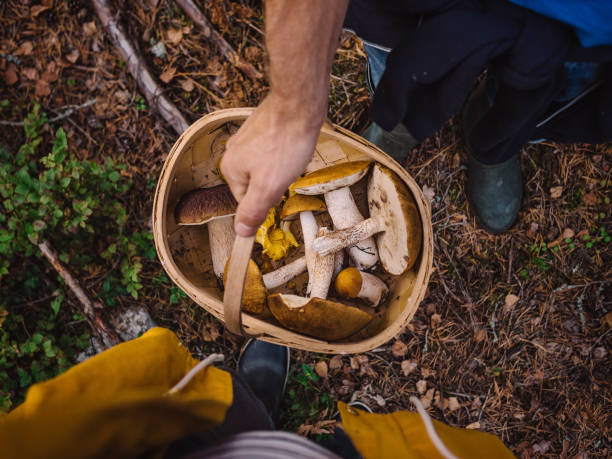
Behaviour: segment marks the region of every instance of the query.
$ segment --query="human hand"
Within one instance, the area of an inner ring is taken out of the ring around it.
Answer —
[[[300,115],[300,107],[287,107],[286,101],[276,97],[271,93],[228,141],[220,164],[221,171],[239,204],[234,222],[236,234],[244,237],[254,235],[270,209],[278,203],[290,184],[303,172],[312,157],[322,121],[316,118],[312,120]]]

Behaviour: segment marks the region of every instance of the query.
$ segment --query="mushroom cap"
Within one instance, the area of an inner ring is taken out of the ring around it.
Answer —
[[[291,189],[299,194],[312,195],[319,195],[340,188],[353,185],[367,174],[371,161],[354,161],[352,162],[346,162],[320,169],[298,179],[291,185]]]
[[[382,267],[389,273],[395,275],[400,275],[413,266],[420,252],[422,241],[422,226],[418,210],[413,197],[406,185],[396,174],[386,167],[376,162],[368,184],[368,204],[371,218],[375,218],[385,225],[385,230],[375,235]]]
[[[270,312],[266,303],[266,297],[267,291],[263,281],[262,273],[256,263],[250,258],[247,270],[242,297],[242,310],[245,312],[260,316]],[[226,263],[223,279],[224,285],[227,285],[227,274],[229,263],[229,259],[227,265]]]
[[[237,203],[232,194],[228,185],[224,184],[208,188],[200,188],[189,192],[182,196],[175,209],[175,216],[176,222],[180,225],[199,225],[204,224],[213,219],[227,216],[234,215],[236,211]]]
[[[353,267],[348,267],[340,272],[336,278],[335,283],[335,289],[341,296],[351,298],[356,298],[361,290],[363,282],[362,276],[359,270]]]
[[[306,298],[299,296],[276,293],[268,296],[268,304],[273,315],[281,324],[287,328],[303,334],[330,341],[342,339],[355,333],[361,329],[372,319],[372,315],[356,307],[342,304],[334,301],[317,298]]]
[[[297,218],[300,212],[308,211],[320,213],[326,210],[327,208],[324,201],[314,196],[296,194],[289,197],[282,208],[280,215],[281,220],[292,220]]]

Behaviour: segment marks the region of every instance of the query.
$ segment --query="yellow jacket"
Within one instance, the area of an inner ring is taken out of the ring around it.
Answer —
[[[180,438],[220,424],[233,400],[231,377],[226,371],[211,367],[198,374],[185,388],[169,396],[167,391],[198,363],[172,332],[162,328],[154,328],[135,340],[118,345],[72,368],[62,375],[31,387],[24,403],[0,419],[0,457],[14,458],[151,457],[160,457],[168,445]],[[425,458],[440,457],[428,438],[419,415],[409,412],[398,412],[386,415],[364,413],[340,403],[343,426],[364,458],[402,457],[407,458]],[[514,457],[498,439],[482,432],[452,428],[434,421],[439,437],[457,457],[484,458]]]

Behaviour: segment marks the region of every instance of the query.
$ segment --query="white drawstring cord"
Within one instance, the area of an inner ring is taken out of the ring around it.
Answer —
[[[212,354],[200,362],[195,366],[176,384],[168,391],[166,395],[170,395],[175,393],[183,389],[191,380],[198,373],[213,363],[220,362],[224,360],[224,354]]]
[[[416,408],[418,413],[423,421],[428,435],[430,439],[440,454],[446,459],[458,459],[446,446],[442,441],[438,435],[432,422],[430,417],[424,408],[421,402],[418,398],[411,396],[410,401],[414,404]]]

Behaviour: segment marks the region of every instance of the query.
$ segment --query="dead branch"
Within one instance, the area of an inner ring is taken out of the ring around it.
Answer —
[[[47,240],[43,240],[38,246],[41,252],[47,259],[53,267],[63,279],[71,291],[76,297],[82,307],[81,310],[95,333],[98,334],[102,342],[108,347],[119,343],[120,341],[113,327],[107,324],[103,317],[96,310],[104,307],[99,303],[92,301],[69,270],[62,264],[56,251]]]
[[[224,56],[230,63],[243,72],[252,79],[260,79],[264,76],[253,65],[243,60],[241,57],[233,48],[213,26],[200,10],[193,0],[175,0],[195,24],[201,28],[204,34],[211,42],[215,44]]]
[[[80,105],[76,105],[68,106],[69,108],[65,111],[46,121],[49,123],[51,123],[59,121],[69,117],[77,111],[88,107],[92,105],[96,102],[96,99],[92,99]],[[18,122],[0,120],[0,125],[17,126],[23,126],[26,124],[22,121]]]
[[[110,7],[109,0],[94,0],[93,2],[98,16],[102,24],[107,31],[114,45],[119,51],[122,58],[126,63],[129,71],[136,80],[140,89],[145,96],[150,106],[158,111],[163,118],[170,124],[179,135],[183,133],[189,125],[186,120],[176,107],[165,95],[148,68],[143,58],[129,40],[122,26],[116,21],[115,16],[112,12]]]

